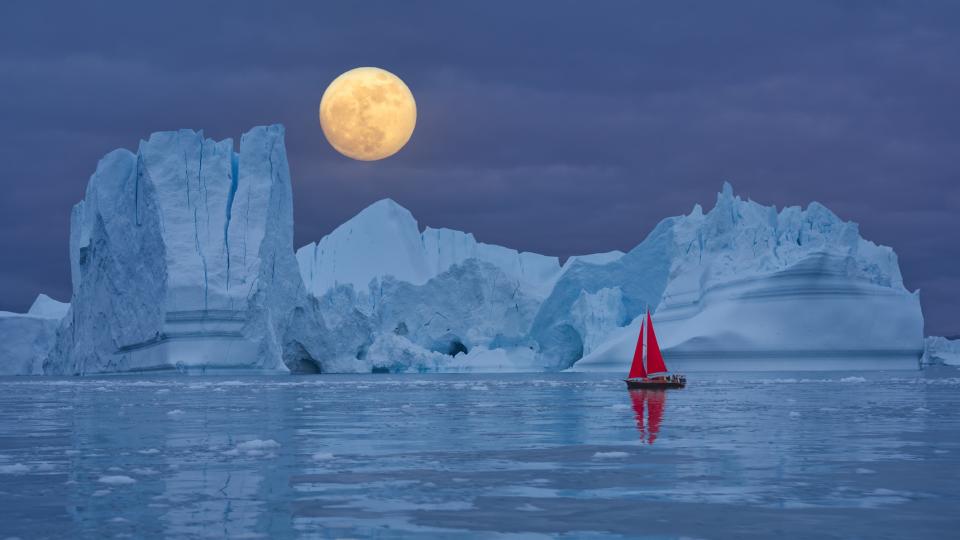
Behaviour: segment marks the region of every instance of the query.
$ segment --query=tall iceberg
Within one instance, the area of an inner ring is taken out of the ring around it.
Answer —
[[[103,157],[89,182],[84,200],[74,207],[71,217],[70,252],[73,292],[70,309],[59,330],[56,346],[44,365],[44,372],[77,374],[139,370],[231,368],[274,371],[319,370],[326,346],[324,330],[306,294],[292,249],[292,197],[282,126],[257,127],[242,136],[238,153],[231,139],[216,142],[190,130],[154,133],[135,153],[120,149]]]

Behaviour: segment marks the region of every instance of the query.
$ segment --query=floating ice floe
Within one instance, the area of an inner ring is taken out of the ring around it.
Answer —
[[[628,453],[620,451],[609,451],[607,452],[597,452],[593,454],[593,459],[619,459],[628,457],[630,455]]]
[[[97,481],[104,484],[113,485],[125,485],[132,484],[137,482],[136,480],[128,476],[124,475],[109,475],[105,476],[101,476]]]
[[[20,463],[15,463],[13,464],[8,464],[0,465],[0,474],[24,474],[30,472],[32,469],[28,466]]]
[[[265,440],[255,439],[249,441],[243,442],[236,445],[233,449],[223,452],[224,455],[233,456],[243,455],[253,457],[265,456],[269,457],[273,456],[273,450],[280,448],[280,444],[271,439]]]

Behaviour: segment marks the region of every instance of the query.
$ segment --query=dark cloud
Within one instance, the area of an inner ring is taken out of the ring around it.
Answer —
[[[960,175],[954,156],[960,155],[960,110],[953,105],[960,86],[960,6],[950,2],[673,2],[652,6],[637,2],[341,2],[337,3],[169,2],[144,5],[121,2],[0,2],[0,190],[0,309],[23,310],[41,290],[63,299],[69,296],[68,217],[99,157],[115,147],[133,148],[153,130],[202,127],[211,138],[237,137],[254,124],[284,122],[295,191],[297,245],[317,239],[375,199],[391,197],[410,208],[423,224],[469,230],[482,240],[560,256],[632,247],[663,217],[688,212],[696,201],[710,206],[722,179],[731,180],[742,195],[781,206],[819,200],[843,217],[858,222],[865,237],[896,248],[908,287],[921,289],[929,333],[960,333],[954,306],[960,303],[960,248],[953,231],[960,229]],[[325,85],[340,72],[359,65],[381,65],[401,75],[415,91],[420,113],[414,141],[396,157],[377,163],[356,163],[334,153],[323,139],[314,116]]]

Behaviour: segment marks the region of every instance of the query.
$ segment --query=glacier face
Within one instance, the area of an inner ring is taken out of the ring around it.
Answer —
[[[72,305],[59,330],[56,346],[44,365],[44,372],[77,374],[137,370],[231,368],[258,370],[319,369],[319,360],[326,346],[323,329],[303,286],[292,249],[292,194],[281,126],[257,127],[241,137],[239,153],[234,151],[232,139],[216,142],[190,130],[156,133],[140,144],[137,153],[117,149],[102,159],[90,180],[84,200],[75,206],[71,218],[70,248],[73,289]]]

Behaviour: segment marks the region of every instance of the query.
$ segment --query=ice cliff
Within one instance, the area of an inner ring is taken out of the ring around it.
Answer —
[[[258,127],[243,135],[236,153],[232,139],[216,142],[190,130],[156,133],[141,143],[136,153],[118,149],[102,158],[89,182],[84,200],[75,206],[71,217],[70,252],[73,287],[71,306],[59,330],[56,343],[42,370],[48,373],[80,374],[137,370],[235,368],[255,370],[318,370],[325,346],[325,332],[305,292],[292,249],[292,197],[282,126]]]

